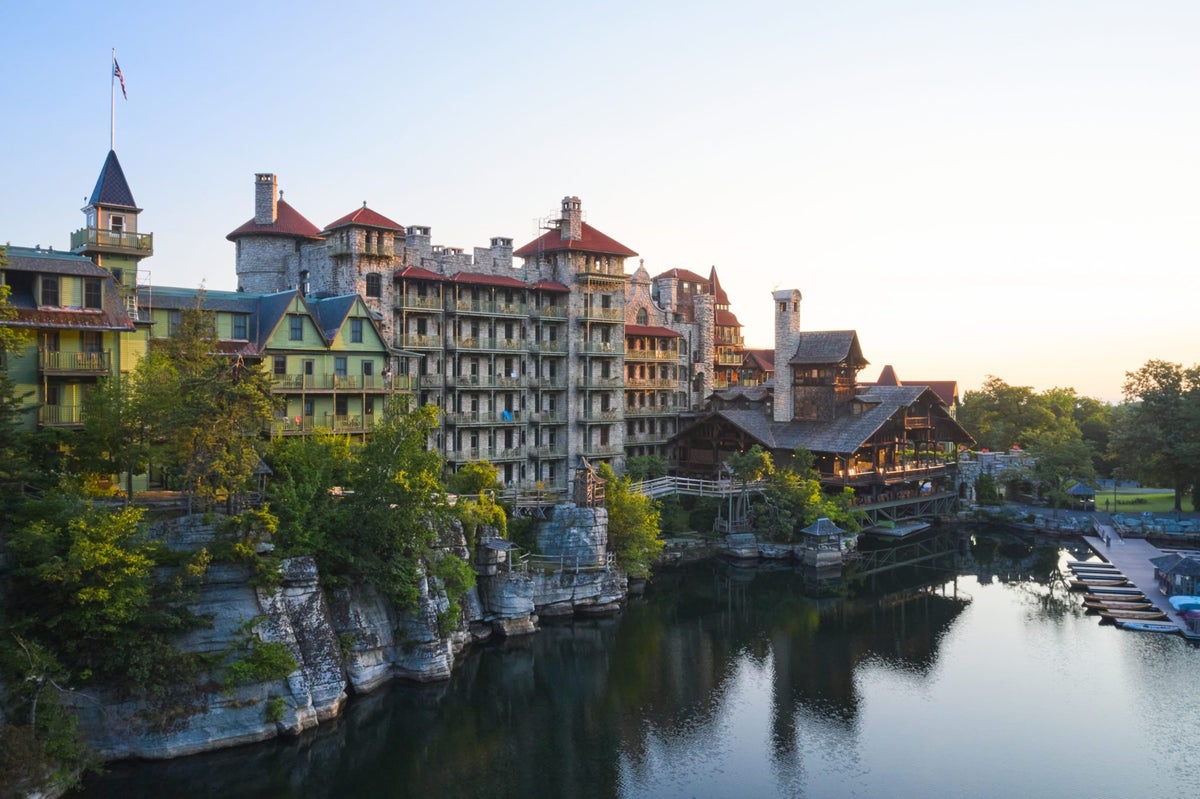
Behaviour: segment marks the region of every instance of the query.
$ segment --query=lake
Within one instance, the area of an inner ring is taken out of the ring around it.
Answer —
[[[792,569],[745,568],[715,560],[664,571],[619,617],[544,626],[538,635],[471,651],[448,684],[432,686],[398,685],[352,702],[342,719],[300,738],[158,763],[118,764],[74,795],[86,797],[754,797],[1177,797],[1193,791],[1200,773],[1200,650],[1179,636],[1124,632],[1084,612],[1079,595],[1066,589],[1064,560],[1087,555],[1084,546],[951,532],[956,555],[869,578],[851,579],[841,595],[813,598],[814,584]]]

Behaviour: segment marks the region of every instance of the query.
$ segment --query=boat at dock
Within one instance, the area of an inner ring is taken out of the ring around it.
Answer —
[[[1106,618],[1117,619],[1148,620],[1164,620],[1168,618],[1166,613],[1160,610],[1141,611],[1123,610],[1101,610],[1100,615]]]
[[[1085,575],[1105,575],[1120,574],[1121,572],[1114,567],[1112,568],[1093,568],[1075,568],[1071,569],[1072,573],[1078,576]]]
[[[1073,589],[1107,588],[1123,587],[1128,585],[1128,581],[1123,576],[1119,579],[1103,580],[1081,579],[1072,580],[1070,584]]]
[[[1140,602],[1138,601],[1122,602],[1088,601],[1085,600],[1084,604],[1087,608],[1095,610],[1146,610],[1154,608],[1153,604],[1147,601]]]
[[[1117,568],[1113,564],[1103,561],[1068,561],[1066,565],[1073,570],[1080,568],[1088,569],[1093,568],[1108,568],[1113,569]]]
[[[1167,598],[1172,608],[1181,613],[1191,610],[1196,610],[1200,609],[1200,597],[1187,595],[1175,595]]]
[[[1114,621],[1122,629],[1134,631],[1164,633],[1174,633],[1179,632],[1179,628],[1173,624],[1152,622],[1144,622],[1133,620],[1119,619]]]
[[[1090,587],[1085,593],[1097,596],[1115,598],[1119,596],[1144,596],[1144,592],[1136,586],[1130,585],[1124,586],[1104,586]]]

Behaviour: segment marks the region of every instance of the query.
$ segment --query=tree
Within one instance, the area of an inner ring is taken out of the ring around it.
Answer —
[[[618,565],[633,577],[648,578],[664,546],[661,534],[659,509],[650,498],[632,489],[632,480],[627,476],[618,478],[608,463],[601,463],[598,468],[599,475],[605,482],[605,506],[608,513],[608,547],[615,553]]]
[[[637,482],[666,476],[668,472],[668,462],[660,456],[654,455],[637,456],[627,459],[625,466],[625,474],[629,476],[632,481]]]
[[[477,496],[488,490],[496,491],[501,489],[502,485],[499,478],[499,469],[486,460],[468,462],[460,467],[458,471],[451,475],[448,482],[448,488],[452,493],[469,496]]]
[[[1091,483],[1096,477],[1093,459],[1095,454],[1091,446],[1080,437],[1064,432],[1048,432],[1042,434],[1031,442],[1030,452],[1037,457],[1032,476],[1046,488],[1046,495],[1055,508],[1066,505],[1068,501],[1067,489],[1072,482],[1079,481]]]
[[[265,497],[278,522],[275,540],[279,553],[287,555],[313,554],[321,550],[325,535],[335,535],[339,498],[335,494],[336,489],[347,484],[354,457],[348,437],[317,429],[311,435],[296,437],[282,437],[273,442],[266,459],[273,472]]]
[[[1182,510],[1182,495],[1200,482],[1200,365],[1185,369],[1179,364],[1151,359],[1136,372],[1127,372],[1124,387],[1125,403],[1121,413],[1115,415],[1112,436],[1112,447],[1126,474],[1135,474],[1145,482],[1153,482],[1174,488],[1174,510]]]
[[[757,507],[754,515],[755,527],[772,540],[787,542],[797,540],[803,528],[824,516],[848,531],[861,530],[860,514],[853,510],[854,494],[850,488],[835,494],[826,494],[822,489],[811,452],[799,447],[790,466],[776,470],[768,452],[755,453],[754,460],[748,462],[756,464],[752,473],[763,473],[765,482],[763,492],[765,503]],[[753,447],[746,455],[755,452]]]

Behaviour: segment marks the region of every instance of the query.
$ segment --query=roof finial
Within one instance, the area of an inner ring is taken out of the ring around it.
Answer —
[[[279,200],[283,200],[284,193],[282,189],[280,189],[279,192]]]
[[[364,200],[362,204],[362,206],[365,210],[367,207],[367,202]]]

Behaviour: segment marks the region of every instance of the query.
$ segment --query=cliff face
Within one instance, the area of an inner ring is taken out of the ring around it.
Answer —
[[[539,615],[564,615],[576,612],[610,612],[618,610],[626,590],[625,577],[605,561],[607,519],[603,510],[559,506],[544,538],[542,566],[512,563],[505,552],[482,571],[478,584],[463,601],[463,625],[445,634],[439,627],[439,616],[449,608],[447,598],[435,579],[426,576],[419,583],[419,601],[414,611],[400,612],[385,598],[367,586],[356,585],[325,592],[320,586],[316,562],[306,557],[283,560],[280,587],[268,590],[252,586],[248,566],[221,563],[211,566],[192,611],[211,620],[211,626],[187,634],[176,643],[182,651],[210,655],[219,661],[244,648],[250,638],[284,644],[298,668],[282,680],[224,687],[212,679],[201,685],[180,685],[170,696],[149,702],[98,690],[75,695],[66,700],[77,710],[81,734],[103,759],[168,758],[299,733],[338,715],[349,693],[367,693],[393,678],[430,682],[448,679],[464,647],[491,634],[516,635],[536,632]],[[182,550],[210,546],[215,539],[214,527],[197,516],[162,525],[156,532],[168,545]]]

